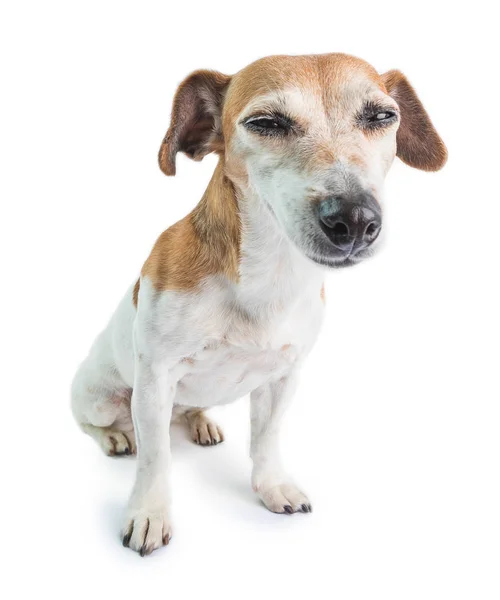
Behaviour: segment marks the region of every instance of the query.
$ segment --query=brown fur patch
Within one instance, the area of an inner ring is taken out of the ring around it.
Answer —
[[[195,288],[201,280],[210,275],[221,274],[234,281],[238,281],[238,272],[240,241],[240,221],[236,196],[233,186],[224,173],[222,160],[220,161],[201,201],[191,213],[161,234],[142,270],[142,276],[150,279],[156,290],[189,290]]]
[[[220,118],[225,89],[230,81],[230,77],[215,71],[200,70],[191,74],[180,84],[173,101],[171,123],[160,148],[158,159],[161,170],[167,175],[175,175],[176,168],[175,163],[176,155],[180,150],[195,160],[200,160],[207,154],[211,152],[222,152],[223,144],[220,128]]]
[[[367,165],[365,158],[357,154],[353,153],[347,157],[348,162],[352,164],[361,169],[366,169]]]
[[[134,286],[133,293],[133,302],[136,307],[137,307],[138,301],[138,297],[140,286],[140,278],[139,278]]]
[[[323,284],[320,291],[320,299],[321,299],[324,304],[325,302],[325,289],[324,284]]]
[[[223,126],[225,137],[232,131],[237,117],[252,98],[287,87],[295,87],[309,89],[314,93],[323,98],[323,103],[327,106],[336,101],[343,84],[351,77],[358,73],[374,83],[385,92],[383,80],[373,67],[359,58],[339,53],[330,54],[302,56],[272,56],[263,58],[251,64],[232,77],[229,85],[223,110]]]
[[[294,145],[269,137],[262,143],[279,147],[279,151],[290,160],[294,160],[305,170],[316,171],[329,169],[336,161],[349,155],[352,163],[356,158],[360,168],[364,168],[363,149],[359,145],[356,131],[350,132],[347,125],[353,118],[353,107],[367,94],[375,94],[385,90],[382,78],[371,65],[360,59],[343,54],[326,54],[306,56],[272,56],[261,59],[250,65],[232,77],[227,89],[222,114],[222,127],[226,148],[230,149],[237,122],[245,108],[252,104],[256,112],[278,110],[282,104],[297,125],[297,129],[303,129],[308,135],[297,137]],[[229,174],[238,173],[243,170],[237,163],[237,152],[227,151],[225,158]],[[244,186],[244,175],[238,175],[237,182]]]
[[[402,72],[393,69],[382,76],[389,95],[398,103],[401,114],[401,122],[397,134],[397,156],[404,162],[410,166],[427,171],[436,171],[443,167],[447,159],[447,148],[435,129],[426,111],[413,88]]]

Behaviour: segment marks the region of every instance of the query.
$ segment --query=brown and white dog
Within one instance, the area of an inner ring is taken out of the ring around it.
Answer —
[[[395,70],[382,75],[364,61],[341,53],[315,56],[278,56],[261,59],[231,77],[212,71],[196,71],[180,85],[174,100],[170,127],[160,149],[159,160],[163,173],[174,176],[176,155],[180,150],[198,161],[211,151],[219,154],[219,162],[206,191],[194,211],[160,235],[142,269],[140,278],[127,292],[107,328],[101,333],[74,378],[71,401],[77,422],[111,456],[138,452],[137,473],[122,532],[123,544],[145,555],[169,541],[172,533],[169,506],[170,421],[175,414],[183,418],[195,442],[206,446],[223,441],[221,429],[206,416],[205,409],[251,395],[252,486],[269,510],[282,513],[309,512],[312,504],[282,466],[278,446],[281,417],[294,392],[297,375],[317,336],[324,311],[323,279],[326,269],[353,265],[372,253],[382,225],[380,202],[383,180],[396,154],[410,166],[429,171],[441,169],[448,154],[415,92],[403,74]]]

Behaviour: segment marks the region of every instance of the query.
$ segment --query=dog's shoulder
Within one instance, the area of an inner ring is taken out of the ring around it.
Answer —
[[[221,274],[233,281],[237,281],[239,274],[240,232],[240,219],[233,187],[217,168],[215,173],[203,198],[192,212],[162,233],[155,244],[141,271],[141,277],[149,279],[155,290],[161,292],[170,290],[185,291],[194,291],[208,276]],[[134,290],[134,303],[137,304],[140,281],[138,281]]]
[[[208,276],[213,269],[209,256],[205,256],[204,249],[195,231],[192,213],[167,229],[159,236],[143,266],[140,277],[149,279],[152,285],[156,291],[176,290],[189,290],[195,287],[203,277]]]

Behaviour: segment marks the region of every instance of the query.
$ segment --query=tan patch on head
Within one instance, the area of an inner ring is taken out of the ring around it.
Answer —
[[[150,279],[156,290],[189,290],[194,288],[205,278],[211,275],[221,274],[234,281],[238,279],[239,248],[240,240],[240,222],[236,197],[232,184],[224,175],[222,162],[219,162],[211,181],[201,201],[191,213],[161,234],[142,270],[142,276]]]
[[[357,154],[351,154],[347,157],[347,161],[351,164],[361,169],[365,169],[367,167],[367,163],[366,158]]]
[[[231,133],[238,116],[255,97],[268,95],[273,92],[293,87],[309,91],[321,98],[326,109],[336,102],[343,93],[345,84],[357,76],[375,84],[381,90],[385,92],[383,80],[373,67],[366,62],[355,57],[339,53],[302,56],[273,56],[260,59],[242,70],[234,76],[229,84],[223,111],[223,127],[225,136]]]
[[[227,90],[222,115],[222,127],[227,150],[226,159],[230,172],[239,173],[237,181],[244,185],[244,168],[238,155],[238,146],[231,146],[240,118],[273,111],[282,112],[291,118],[302,134],[297,135],[293,142],[270,138],[260,141],[265,147],[272,148],[275,155],[307,172],[327,171],[338,160],[351,163],[358,169],[366,170],[371,155],[365,140],[360,137],[360,133],[353,120],[367,99],[386,94],[383,80],[373,67],[361,59],[343,54],[327,54],[307,56],[272,56],[257,61],[233,76]]]

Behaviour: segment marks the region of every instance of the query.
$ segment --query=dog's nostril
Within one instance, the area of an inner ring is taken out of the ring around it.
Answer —
[[[370,236],[374,234],[377,228],[375,224],[374,223],[370,223],[367,227],[365,233],[366,235]]]
[[[370,222],[366,228],[364,233],[364,237],[367,241],[371,241],[375,239],[378,234],[380,230],[380,225],[374,222]]]
[[[325,232],[334,245],[338,248],[343,250],[352,244],[352,241],[348,224],[339,219],[337,215],[328,216],[320,218],[325,227]]]
[[[343,250],[348,248],[351,243],[350,233],[348,225],[342,221],[336,221],[330,225],[330,231],[329,236],[334,245],[338,248]]]
[[[333,234],[337,237],[347,237],[349,234],[349,230],[346,224],[342,222],[336,222],[331,229]]]

